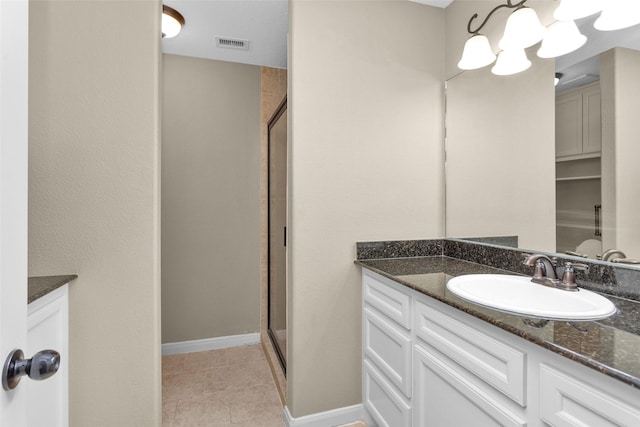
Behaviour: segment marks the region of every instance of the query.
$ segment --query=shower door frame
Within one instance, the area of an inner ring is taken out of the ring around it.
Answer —
[[[267,279],[267,333],[270,339],[286,378],[286,369],[287,365],[286,356],[280,347],[278,339],[275,333],[271,328],[272,324],[271,311],[271,295],[272,291],[271,274],[271,264],[272,260],[271,247],[272,240],[271,227],[271,149],[272,142],[271,135],[271,130],[281,117],[287,110],[287,97],[285,96],[273,115],[268,122],[267,159],[267,264],[268,268]],[[285,248],[287,243],[286,225],[283,238]],[[285,294],[287,285],[285,282]],[[285,162],[285,167],[289,166]]]

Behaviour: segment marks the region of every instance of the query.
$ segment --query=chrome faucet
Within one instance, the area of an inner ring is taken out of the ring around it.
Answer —
[[[603,261],[613,261],[612,257],[619,258],[626,258],[626,254],[619,250],[615,249],[610,249],[606,251],[601,255],[602,262]]]

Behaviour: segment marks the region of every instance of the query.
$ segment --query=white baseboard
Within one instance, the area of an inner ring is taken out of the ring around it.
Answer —
[[[260,333],[251,333],[247,334],[219,337],[197,340],[162,344],[162,356],[186,353],[219,349],[260,343]]]
[[[284,415],[285,427],[328,427],[341,426],[347,424],[354,423],[363,420],[364,410],[362,404],[351,406],[305,416],[296,418],[292,417],[287,406],[285,406]]]

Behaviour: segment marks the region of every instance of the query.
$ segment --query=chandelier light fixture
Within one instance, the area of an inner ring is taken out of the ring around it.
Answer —
[[[467,26],[467,30],[471,37],[466,41],[462,57],[458,64],[459,69],[470,70],[481,68],[491,64],[496,60],[496,56],[491,49],[489,41],[486,36],[479,33],[489,20],[492,15],[498,10],[502,8],[515,8],[522,7],[527,0],[523,0],[513,5],[512,0],[507,0],[507,3],[498,6],[493,9],[479,26],[474,31],[472,28],[473,21],[479,16],[476,12],[470,19]]]
[[[466,41],[461,59],[457,66],[463,70],[471,70],[481,68],[496,62],[491,71],[497,75],[510,75],[526,70],[531,66],[524,49],[542,41],[537,53],[540,58],[553,58],[573,52],[584,45],[587,39],[578,29],[575,20],[602,12],[594,24],[595,28],[602,31],[609,31],[621,29],[640,24],[640,0],[561,0],[554,13],[555,22],[546,29],[540,22],[534,9],[524,6],[528,0],[517,1],[507,0],[505,4],[501,4],[492,9],[477,28],[472,29],[473,22],[479,16],[476,12],[469,20],[467,30],[471,37]],[[503,8],[514,9],[506,23],[504,33],[498,44],[501,51],[497,56],[492,51],[489,40],[480,32],[495,12]]]
[[[467,31],[472,35],[465,44],[462,57],[458,65],[459,69],[468,70],[481,68],[491,64],[498,59],[491,72],[498,75],[511,75],[528,69],[532,64],[526,56],[525,49],[541,41],[544,37],[547,30],[540,22],[535,10],[525,6],[526,0],[522,0],[515,3],[511,0],[506,0],[506,4],[501,4],[492,9],[478,27],[474,29],[472,27],[474,20],[479,17],[477,13],[472,16],[467,25]],[[514,9],[507,21],[503,36],[499,42],[499,47],[501,51],[497,57],[491,49],[489,41],[486,36],[479,33],[494,13],[503,8]]]
[[[162,21],[161,25],[162,29],[162,38],[171,38],[177,36],[185,22],[184,17],[176,10],[163,4]]]

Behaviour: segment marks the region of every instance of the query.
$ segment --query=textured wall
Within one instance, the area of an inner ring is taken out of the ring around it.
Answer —
[[[166,343],[258,332],[260,325],[260,99],[260,68],[256,66],[163,54],[162,102],[162,342]]]
[[[438,238],[443,236],[443,109],[444,11],[440,9],[404,1],[295,1],[290,2],[289,103],[291,182],[289,250],[289,325],[288,406],[294,417],[361,403],[361,272],[354,264],[355,242],[423,237]]]
[[[78,273],[79,277],[70,287],[70,355],[69,362],[70,384],[70,426],[159,425],[161,416],[160,356],[159,197],[159,116],[160,2],[151,0],[132,2],[108,1],[42,1],[30,2],[29,232],[29,275]],[[115,32],[112,22],[121,22]]]

